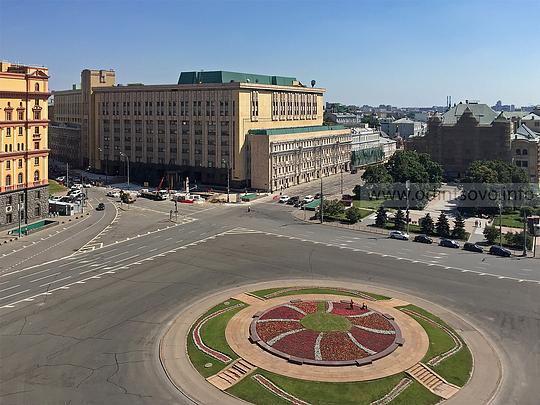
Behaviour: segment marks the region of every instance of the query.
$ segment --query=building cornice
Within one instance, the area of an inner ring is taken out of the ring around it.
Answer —
[[[27,98],[25,97],[32,98],[36,98],[43,99],[45,100],[49,98],[51,94],[50,92],[32,92],[18,91],[0,90],[0,97],[5,98]]]
[[[34,157],[44,157],[48,155],[51,149],[40,149],[38,150],[21,151],[11,152],[0,152],[0,161],[23,158]]]
[[[207,91],[222,90],[227,91],[232,90],[249,89],[275,91],[298,92],[318,94],[323,94],[326,90],[322,88],[318,88],[290,86],[268,85],[253,83],[244,83],[235,82],[231,83],[225,83],[183,84],[179,85],[175,84],[151,85],[131,85],[121,86],[99,87],[91,89],[95,93],[112,93],[135,92],[168,91],[186,91],[203,90]]]
[[[0,127],[14,127],[26,124],[27,123],[30,125],[48,125],[50,121],[48,120],[13,120],[9,121],[0,121]]]

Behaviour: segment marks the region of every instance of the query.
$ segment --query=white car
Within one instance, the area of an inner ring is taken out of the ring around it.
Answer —
[[[282,195],[279,200],[279,203],[287,203],[285,202],[289,201],[290,197],[287,195]]]
[[[84,183],[83,186],[85,188],[91,188],[92,186],[92,184],[88,183]]]
[[[405,233],[407,232],[397,231],[392,231],[389,233],[389,237],[393,239],[404,240],[409,240],[409,234]]]
[[[120,198],[120,191],[118,190],[111,190],[106,193],[107,198],[108,197]]]
[[[312,195],[308,195],[304,197],[303,202],[307,204],[308,203],[310,203],[314,201],[314,197]]]

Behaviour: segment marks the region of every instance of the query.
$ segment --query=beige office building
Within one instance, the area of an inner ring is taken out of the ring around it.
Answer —
[[[140,84],[114,85],[114,71],[83,71],[81,90],[55,92],[55,120],[59,123],[75,123],[81,125],[81,146],[83,163],[109,174],[123,174],[129,158],[131,176],[141,182],[148,181],[152,187],[164,176],[170,187],[178,187],[187,175],[192,181],[210,184],[225,184],[229,167],[231,184],[236,187],[249,187],[272,190],[333,173],[340,167],[349,168],[345,154],[350,137],[348,129],[323,127],[323,89],[304,86],[293,77],[267,76],[220,71],[206,72],[182,72],[177,85],[144,85]],[[296,138],[305,140],[290,144],[297,148],[305,148],[302,156],[308,157],[307,139],[314,145],[324,145],[324,155],[313,153],[312,157],[323,156],[322,170],[319,165],[310,172],[307,168],[297,175],[278,178],[272,175],[274,162],[270,143],[291,142]],[[259,139],[258,130],[271,130],[280,129],[280,137],[273,133],[268,143],[268,153],[259,154],[260,146],[250,148],[250,139]],[[339,140],[344,155],[339,158],[328,152]],[[261,171],[264,165],[268,166],[268,176]],[[301,132],[296,129],[305,127],[312,128]]]

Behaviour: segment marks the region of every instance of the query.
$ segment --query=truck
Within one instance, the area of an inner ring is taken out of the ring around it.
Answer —
[[[121,191],[120,194],[120,198],[123,203],[130,204],[135,202],[137,198],[137,194],[129,191]]]
[[[142,189],[140,192],[140,196],[144,198],[146,198],[158,201],[162,201],[167,199],[167,192],[163,190],[157,191],[159,190],[154,190]]]

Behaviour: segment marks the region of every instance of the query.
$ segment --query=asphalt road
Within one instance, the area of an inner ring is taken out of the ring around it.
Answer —
[[[498,400],[499,404],[537,404],[540,375],[540,281],[538,261],[498,259],[440,248],[390,240],[380,236],[294,221],[285,207],[266,201],[253,203],[249,214],[244,207],[221,207],[185,216],[183,221],[116,241],[109,240],[101,248],[46,262],[49,258],[43,255],[41,264],[31,268],[22,266],[0,275],[0,404],[156,404],[187,403],[166,381],[156,358],[156,342],[166,324],[181,307],[211,292],[248,282],[289,278],[326,278],[361,281],[385,285],[443,305],[458,313],[487,333],[500,349],[505,368],[505,377]],[[156,211],[167,212],[166,205],[155,205]],[[475,268],[487,263],[484,270]]]

